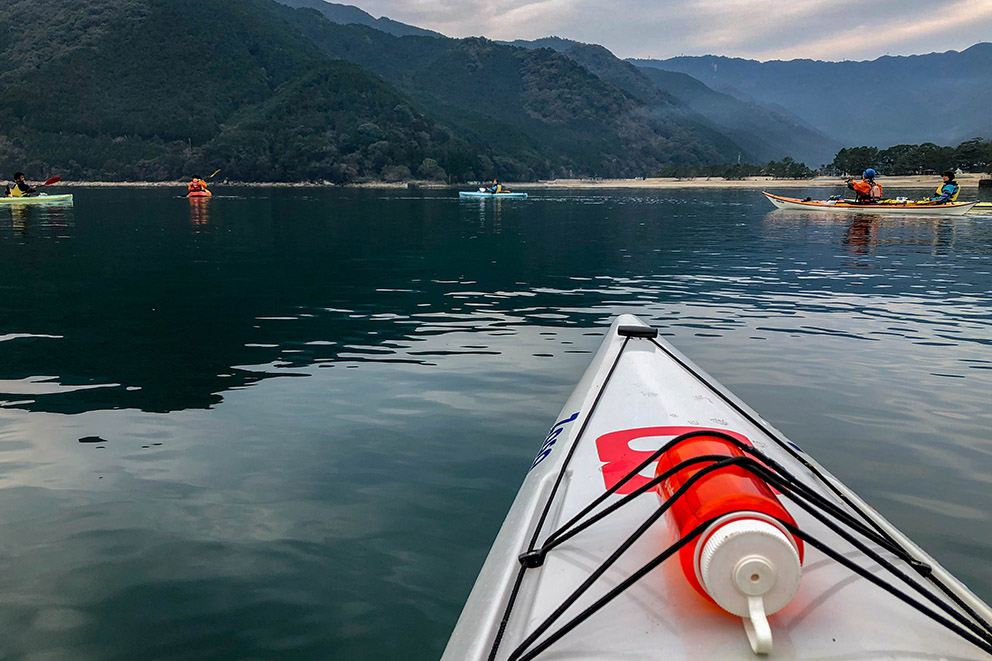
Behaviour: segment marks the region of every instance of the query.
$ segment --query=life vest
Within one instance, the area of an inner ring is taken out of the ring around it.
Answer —
[[[205,182],[199,179],[195,179],[188,184],[188,188],[189,192],[198,192],[206,190],[206,186]]]
[[[876,183],[872,180],[870,183],[870,190],[869,195],[872,200],[881,200],[883,196],[881,184]]]
[[[936,190],[936,197],[940,197],[944,195],[944,189],[947,188],[949,195],[946,201],[949,202],[955,202],[960,191],[960,185],[955,182],[942,183]]]
[[[18,183],[16,183],[11,187],[9,189],[11,197],[24,197],[25,195],[24,191],[21,190]]]

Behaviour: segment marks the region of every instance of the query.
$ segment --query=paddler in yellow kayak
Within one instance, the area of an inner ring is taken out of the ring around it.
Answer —
[[[29,185],[25,180],[25,176],[23,172],[16,172],[14,175],[14,182],[13,186],[7,185],[4,197],[25,197],[37,195],[37,189]]]
[[[955,174],[951,171],[947,171],[942,174],[943,183],[937,187],[935,196],[926,199],[926,201],[937,204],[952,203],[956,201],[960,190],[960,186],[955,180]]]

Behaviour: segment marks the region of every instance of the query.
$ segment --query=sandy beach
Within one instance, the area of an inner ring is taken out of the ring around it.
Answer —
[[[843,188],[845,179],[839,177],[826,176],[810,179],[778,179],[771,177],[750,177],[739,181],[713,177],[683,178],[580,179],[562,179],[532,182],[506,182],[505,186],[510,189],[524,190],[605,189],[682,189],[705,188],[736,188],[777,190],[789,188],[807,188],[812,187]],[[321,187],[340,187],[386,189],[472,189],[476,184],[449,185],[432,181],[386,182],[370,182],[341,185],[328,182],[242,182],[221,180],[212,183],[211,187],[224,186],[277,187],[296,188]],[[937,187],[941,180],[938,175],[917,176],[881,176],[876,180],[886,189]],[[149,182],[120,182],[64,181],[59,185],[79,187],[174,187],[185,188],[187,181]],[[977,191],[979,179],[988,179],[990,174],[961,174],[956,178],[964,190]]]
[[[730,180],[704,177],[694,178],[591,179],[560,180],[507,184],[508,188],[529,189],[573,189],[649,188],[668,189],[723,188],[772,189],[820,187],[842,188],[846,179],[839,177],[827,176],[799,180],[768,177],[752,177],[741,180]],[[940,176],[930,175],[918,176],[878,176],[877,181],[884,188],[919,188],[936,187],[941,181]],[[989,178],[988,174],[961,174],[956,179],[964,189],[978,189],[978,180]]]

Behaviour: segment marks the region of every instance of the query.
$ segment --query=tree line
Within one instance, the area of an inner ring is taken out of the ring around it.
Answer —
[[[763,164],[729,163],[702,165],[675,164],[660,168],[651,176],[678,178],[714,177],[735,180],[756,176],[768,176],[784,179],[809,179],[818,175],[831,176],[857,176],[867,168],[874,168],[879,174],[894,176],[939,174],[945,171],[984,172],[992,170],[992,141],[978,137],[965,141],[954,147],[925,143],[917,145],[901,144],[884,149],[868,146],[841,148],[831,163],[815,170],[788,157]]]
[[[654,173],[654,177],[694,178],[701,177],[714,177],[732,180],[738,180],[754,176],[770,176],[775,178],[792,179],[809,179],[817,176],[818,172],[809,168],[805,163],[797,162],[790,157],[786,157],[780,161],[773,161],[760,165],[745,163],[725,163],[701,165],[695,165],[677,164],[663,167]]]
[[[966,172],[985,172],[992,168],[992,141],[974,137],[954,147],[937,145],[929,142],[917,145],[902,144],[883,149],[867,146],[846,148],[839,151],[831,164],[825,167],[823,174],[832,175],[855,175],[870,167],[885,175],[916,175],[935,174],[950,170],[960,170]]]

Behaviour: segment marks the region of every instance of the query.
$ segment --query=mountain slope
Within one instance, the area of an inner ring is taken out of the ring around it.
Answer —
[[[746,150],[757,155],[758,162],[778,160],[786,155],[815,167],[830,161],[843,144],[830,138],[789,113],[738,99],[730,95],[716,92],[691,76],[647,67],[640,70],[654,83],[728,133]]]
[[[423,36],[442,37],[440,33],[395,21],[386,17],[375,18],[360,8],[354,6],[334,3],[323,0],[278,0],[278,2],[294,8],[308,8],[316,10],[327,19],[335,23],[346,24],[358,24],[365,25],[396,36]]]
[[[62,177],[164,179],[222,166],[227,176],[258,180],[320,178],[338,181],[383,175],[385,167],[415,170],[428,158],[444,163],[461,162],[479,153],[422,113],[411,100],[356,64],[330,60],[273,12],[275,3],[259,0],[54,0],[42,6],[22,0],[0,17],[0,54],[9,65],[0,76],[0,119],[8,134],[0,138],[0,168],[62,173]],[[417,147],[386,151],[353,138],[355,128],[368,121],[393,143]],[[279,116],[270,109],[282,99],[301,104],[304,96],[321,105],[311,115]],[[312,151],[333,153],[335,167],[325,158],[314,158]],[[80,26],[73,38],[63,37],[66,24]]]
[[[477,39],[393,35],[362,25],[333,23],[314,9],[296,9],[268,0],[51,0],[41,6],[33,0],[16,0],[0,16],[0,54],[6,65],[0,76],[0,168],[94,179],[167,179],[222,168],[226,177],[250,180],[326,179],[339,182],[366,179],[405,179],[415,174],[469,181],[497,176],[513,180],[558,176],[639,176],[666,164],[722,162],[736,158],[741,148],[710,128],[676,114],[666,114],[551,50],[527,51]]]
[[[990,123],[988,110],[992,105],[992,43],[980,43],[965,50],[904,57],[885,57],[863,62],[829,62],[802,60],[764,62],[713,56],[672,58],[667,60],[631,60],[634,64],[691,75],[716,90],[767,106],[780,106],[828,135],[849,145],[862,144],[884,147],[894,144],[932,142],[943,144],[956,144],[964,139],[988,133]]]
[[[763,162],[780,159],[786,156],[815,165],[828,162],[843,145],[787,113],[741,101],[729,95],[716,92],[690,76],[644,67],[640,68],[617,58],[607,49],[598,45],[586,44],[556,37],[550,37],[530,42],[516,41],[510,43],[521,47],[551,48],[576,61],[603,78],[654,106],[710,126],[714,130],[732,138],[742,149],[744,161]]]
[[[518,49],[479,38],[459,39],[398,38],[360,26],[314,21],[308,11],[286,11],[286,17],[328,55],[346,59],[376,72],[421,103],[447,124],[460,129],[468,139],[482,140],[496,148],[527,153],[526,165],[533,176],[585,173],[608,177],[641,175],[667,163],[701,163],[734,160],[741,149],[730,140],[707,127],[682,117],[658,115],[649,105],[596,76],[572,60],[552,51]]]

